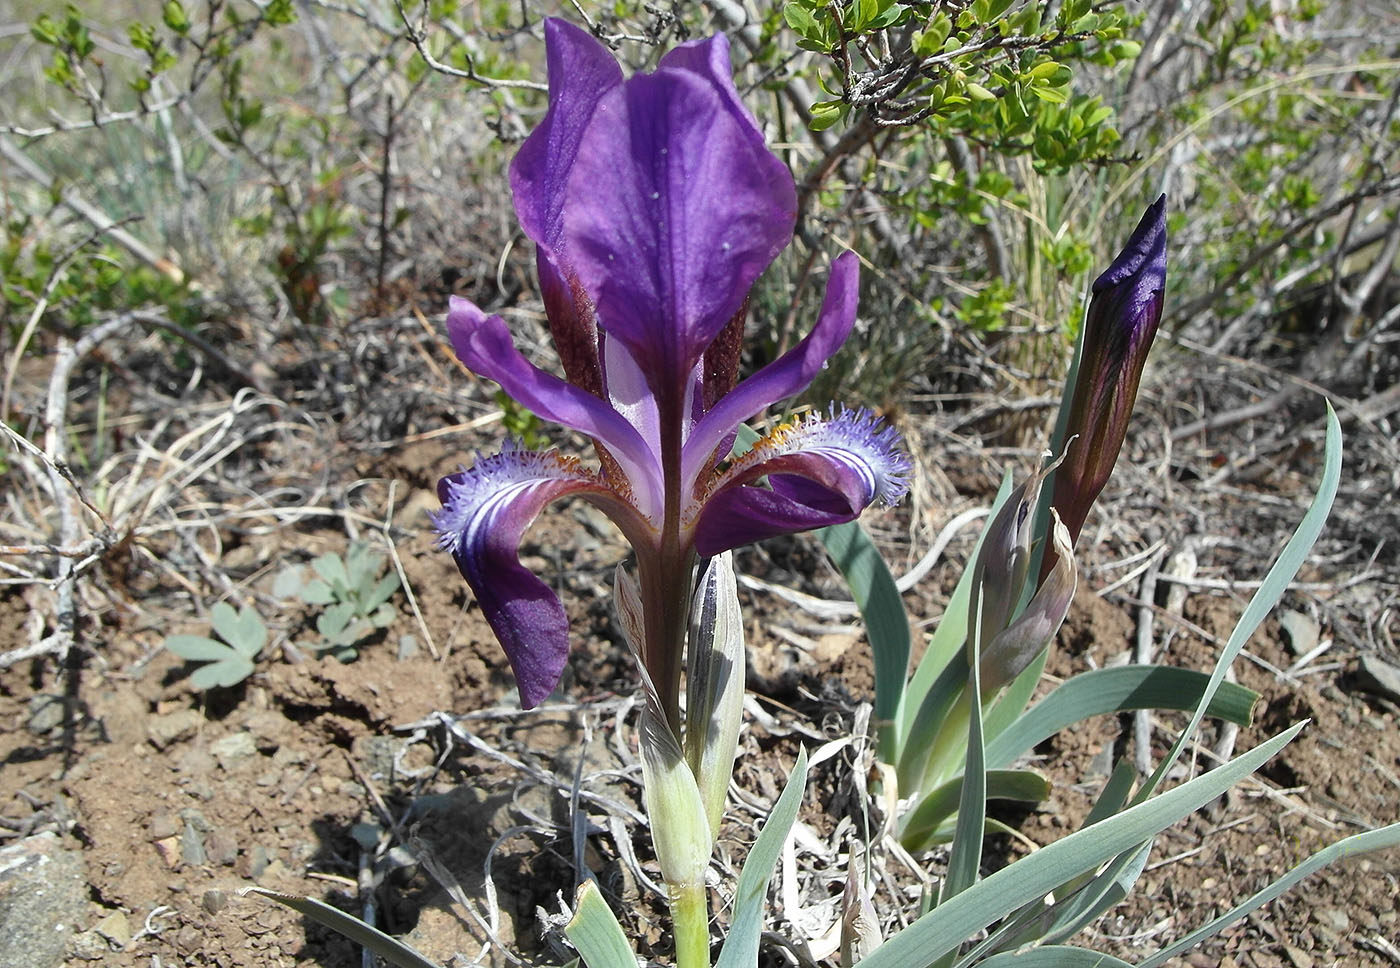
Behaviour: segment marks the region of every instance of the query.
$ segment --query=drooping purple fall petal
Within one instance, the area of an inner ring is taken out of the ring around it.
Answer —
[[[705,557],[771,537],[851,521],[876,500],[893,505],[907,490],[908,459],[899,448],[899,436],[876,415],[866,410],[842,410],[828,418],[812,417],[777,430],[740,458],[722,476],[704,504],[695,527],[696,550]],[[765,475],[770,479],[768,489],[750,483]]]
[[[657,459],[632,422],[603,400],[531,364],[516,349],[505,322],[498,316],[487,317],[478,307],[464,299],[453,296],[447,322],[449,337],[459,359],[475,372],[500,384],[510,397],[540,417],[587,434],[603,443],[626,471],[632,489],[644,514],[653,506],[659,506],[662,483],[655,465]]]
[[[1083,345],[1065,439],[1075,436],[1055,477],[1053,505],[1060,512],[1072,542],[1078,537],[1090,508],[1112,473],[1125,436],[1146,358],[1159,324],[1163,307],[1166,270],[1165,195],[1147,210],[1124,249],[1108,269],[1095,280],[1083,335]]]
[[[572,460],[556,454],[519,451],[508,446],[501,453],[478,460],[472,468],[443,478],[437,487],[443,508],[433,515],[439,546],[451,553],[480,605],[482,613],[498,637],[515,672],[523,705],[529,709],[545,699],[558,682],[569,649],[568,624],[564,609],[552,589],[519,563],[518,546],[524,531],[547,504],[568,494],[588,494],[610,499],[594,475]]]

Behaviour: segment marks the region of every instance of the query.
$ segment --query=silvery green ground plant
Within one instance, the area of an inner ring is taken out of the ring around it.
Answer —
[[[309,567],[295,564],[280,572],[274,584],[273,593],[282,598],[297,598],[308,605],[325,607],[316,615],[315,628],[321,638],[306,644],[314,650],[330,652],[344,662],[357,657],[359,644],[377,631],[392,624],[398,614],[389,600],[401,585],[397,571],[384,569],[384,557],[367,541],[354,541],[343,556],[330,552],[314,558]]]
[[[226,688],[241,682],[254,672],[256,659],[268,641],[268,631],[259,614],[251,605],[236,609],[226,602],[217,602],[210,610],[211,631],[220,638],[185,634],[169,636],[164,643],[167,649],[188,662],[200,664],[191,674],[191,682],[197,689]]]
[[[613,607],[621,633],[636,655],[645,698],[639,731],[646,813],[670,908],[674,963],[681,968],[754,968],[758,963],[769,880],[799,811],[809,770],[801,753],[741,869],[717,956],[707,882],[736,752],[743,697],[744,627],[730,551],[766,537],[828,527],[827,542],[852,580],[872,628],[905,624],[887,605],[883,565],[852,524],[866,506],[899,501],[912,468],[893,429],[869,412],[837,406],[784,424],[736,450],[743,423],[806,388],[850,332],[856,315],[858,260],[849,252],[831,260],[824,303],[810,331],[795,347],[742,382],[738,374],[750,288],[792,237],[797,198],[791,173],[770,150],[733,84],[724,36],[687,43],[664,55],[655,71],[626,78],[608,49],[581,28],[553,19],[546,24],[550,107],[511,165],[511,183],[521,227],[534,243],[540,288],[565,377],[543,370],[521,355],[504,320],[454,298],[446,328],[459,359],[540,417],[590,437],[598,463],[511,443],[441,481],[435,526],[514,668],[523,706],[536,706],[556,689],[569,652],[570,628],[558,595],[518,560],[520,536],[548,503],[580,497],[609,515],[632,546],[635,561],[616,570]],[[908,677],[907,630],[902,665],[877,651],[877,707],[889,782],[911,806],[899,821],[910,843],[951,842],[939,887],[903,931],[882,939],[867,897],[849,896],[842,963],[887,968],[979,965],[1123,965],[1120,959],[1064,943],[1132,889],[1158,834],[1252,773],[1300,731],[1300,723],[1209,772],[1164,790],[1164,782],[1207,712],[1246,720],[1250,694],[1223,684],[1229,665],[1306,558],[1335,495],[1341,460],[1340,430],[1330,413],[1322,479],[1316,497],[1207,677],[1134,670],[1127,685],[1097,679],[1074,700],[1048,698],[1020,715],[1075,588],[1073,539],[1117,455],[1164,290],[1166,243],[1160,199],[1113,265],[1098,280],[1054,458],[1014,490],[1007,486],[937,643],[941,661]],[[1115,769],[1086,827],[981,879],[987,798],[1025,780],[1014,759],[1039,738],[1103,705],[1108,712],[1139,703],[1189,709],[1189,723],[1149,778]],[[635,968],[635,947],[594,880],[580,883],[566,934],[588,968]],[[1399,842],[1400,827],[1347,838],[1142,964],[1157,965],[1265,902],[1315,868],[1343,854]],[[313,900],[271,895],[347,933],[399,966],[430,964],[406,946]]]

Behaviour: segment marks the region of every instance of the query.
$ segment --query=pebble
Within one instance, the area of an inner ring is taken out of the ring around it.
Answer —
[[[1287,637],[1287,644],[1291,653],[1297,658],[1312,651],[1319,643],[1321,631],[1315,619],[1301,611],[1285,610],[1279,613],[1278,618],[1281,626]]]
[[[113,946],[119,950],[124,948],[131,940],[132,934],[129,922],[124,912],[117,910],[106,915],[91,929],[104,938]]]
[[[169,869],[173,869],[178,865],[180,858],[180,838],[177,834],[154,841],[153,845],[161,859]]]
[[[40,694],[32,697],[28,702],[29,715],[25,725],[34,735],[44,736],[56,730],[62,726],[65,716],[65,702],[63,696],[47,694]]]
[[[223,737],[210,744],[209,751],[226,772],[232,772],[240,765],[257,755],[258,750],[253,736],[247,732],[239,731]]]
[[[1356,677],[1357,683],[1363,690],[1400,704],[1400,669],[1371,654],[1361,655]]]
[[[195,826],[187,822],[184,832],[180,839],[180,858],[189,866],[202,866],[208,862],[208,856],[204,843],[203,836]]]
[[[69,942],[77,935],[76,923],[86,915],[88,902],[86,880],[80,855],[63,848],[56,834],[46,832],[23,839],[0,850],[0,965],[22,965],[26,968],[61,968]]]
[[[150,717],[146,728],[148,741],[159,750],[163,750],[175,743],[193,736],[198,730],[203,722],[201,714],[195,709],[178,709],[166,714]]]

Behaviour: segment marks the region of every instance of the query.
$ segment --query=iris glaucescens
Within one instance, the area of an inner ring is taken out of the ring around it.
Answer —
[[[549,325],[567,380],[534,366],[516,349],[505,321],[454,297],[448,317],[449,336],[459,359],[538,415],[590,436],[597,452],[597,468],[556,452],[529,452],[512,445],[439,482],[442,510],[434,516],[441,546],[451,552],[512,663],[524,705],[540,703],[556,685],[569,652],[566,613],[554,592],[518,561],[521,534],[548,503],[567,496],[582,497],[608,513],[634,547],[645,621],[643,660],[673,723],[695,561],[755,540],[851,520],[876,499],[891,504],[903,494],[909,465],[892,430],[866,411],[839,409],[784,425],[733,462],[726,462],[739,423],[805,388],[851,331],[857,307],[858,262],[850,252],[833,261],[818,321],[797,346],[741,383],[736,379],[748,297],[754,282],[792,238],[796,205],[794,179],[769,149],[733,85],[725,37],[687,44],[665,54],[655,72],[626,79],[609,51],[584,31],[558,19],[546,22],[549,110],[511,164],[510,177],[519,223],[536,245],[537,270]]]
[[[1078,538],[1089,510],[1109,478],[1125,437],[1146,359],[1163,312],[1166,269],[1165,195],[1147,209],[1130,239],[1113,263],[1095,280],[1084,329],[1079,366],[1064,439],[1074,437],[1054,478],[1052,505],[1059,511],[1072,542]]]

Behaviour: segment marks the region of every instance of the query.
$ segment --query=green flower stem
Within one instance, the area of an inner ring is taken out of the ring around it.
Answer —
[[[710,945],[707,894],[703,883],[697,885],[670,886],[670,904],[674,929],[677,968],[710,968]]]

